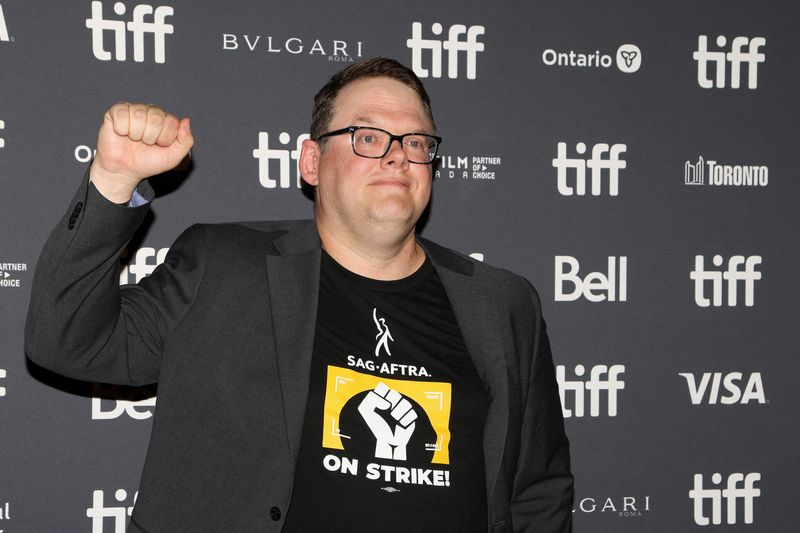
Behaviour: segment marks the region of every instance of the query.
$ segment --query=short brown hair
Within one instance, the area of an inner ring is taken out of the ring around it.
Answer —
[[[336,99],[343,88],[350,83],[363,78],[386,77],[400,82],[414,90],[420,98],[427,116],[435,130],[435,125],[429,96],[422,83],[413,71],[395,60],[382,57],[376,57],[352,65],[336,73],[320,91],[315,95],[310,132],[311,139],[316,139],[328,131]]]

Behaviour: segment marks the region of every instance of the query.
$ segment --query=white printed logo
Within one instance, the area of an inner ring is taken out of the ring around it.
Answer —
[[[374,352],[375,358],[380,356],[381,347],[387,355],[391,356],[389,345],[389,341],[394,341],[384,317],[378,318],[376,307],[373,310],[373,320],[378,330],[376,337],[377,343]]]
[[[459,74],[459,52],[466,52],[466,79],[476,79],[476,71],[477,53],[484,51],[484,44],[478,41],[478,37],[485,34],[485,27],[480,25],[468,26],[460,24],[454,24],[449,28],[447,40],[443,41],[438,39],[422,39],[422,22],[412,22],[412,37],[406,40],[407,47],[412,50],[412,69],[419,78],[442,78],[442,62],[443,50],[447,50],[448,78],[453,79],[457,78]],[[431,26],[431,30],[434,35],[443,35],[443,25],[435,21]],[[429,69],[423,66],[423,50],[430,50],[430,65]],[[460,40],[462,35],[466,36],[466,40]]]
[[[585,414],[585,390],[589,390],[589,413],[592,418],[600,416],[601,403],[600,394],[602,390],[607,391],[607,416],[612,417],[617,415],[617,392],[625,388],[624,382],[618,377],[625,372],[625,365],[596,365],[590,369],[590,379],[567,380],[565,376],[566,367],[559,364],[556,368],[556,376],[559,388],[563,417],[568,418],[573,416],[582,418]],[[575,366],[574,373],[579,378],[585,376],[586,368],[581,364]],[[573,400],[572,409],[567,407],[566,392],[571,391]]]
[[[93,395],[91,405],[91,420],[109,420],[118,418],[125,414],[136,420],[146,420],[153,416],[152,408],[156,405],[156,396],[137,398],[142,394],[134,389],[126,393],[124,389],[111,385],[103,385],[95,383],[93,387]],[[120,399],[104,399],[110,396],[116,397]]]
[[[152,273],[157,266],[163,263],[170,248],[160,248],[157,252],[155,248],[143,247],[136,251],[134,259],[125,266],[123,268],[120,274],[120,285],[137,283]]]
[[[611,55],[595,50],[594,52],[582,53],[571,50],[567,52],[558,52],[550,47],[542,52],[542,62],[548,66],[594,68],[608,68],[615,64],[622,73],[635,73],[640,69],[642,61],[642,53],[638,46],[631,44],[624,44],[619,46],[615,54],[615,60]]]
[[[306,47],[302,38],[292,37],[285,39],[275,39],[271,36],[253,35],[243,34],[241,43],[237,34],[222,34],[223,40],[222,49],[233,51],[246,49],[253,53],[258,49],[270,54],[278,54],[284,52],[294,55],[302,54]],[[348,47],[347,41],[333,39],[329,46],[316,38],[308,50],[306,55],[314,55],[327,56],[328,61],[339,62],[354,62],[353,57],[362,58],[362,41],[357,41],[355,47]]]
[[[372,433],[376,440],[375,451],[375,457],[381,459],[388,459],[405,461],[407,457],[407,445],[415,429],[418,416],[412,405],[403,395],[380,382],[366,395],[358,406],[358,410]],[[386,412],[394,427],[392,427],[378,411]]]
[[[258,147],[251,152],[258,161],[259,182],[263,188],[292,188],[292,183],[290,167],[290,161],[294,159],[295,179],[295,187],[301,187],[301,176],[299,168],[299,161],[303,141],[310,138],[309,134],[305,133],[298,136],[294,144],[294,149],[284,148],[270,148],[268,132],[259,132],[258,139]],[[281,132],[277,137],[281,145],[288,146],[292,140],[288,132]],[[270,165],[272,161],[277,162],[277,180],[274,176],[275,165]],[[269,172],[272,166],[273,173]]]
[[[727,485],[725,489],[716,488],[704,489],[702,474],[694,474],[694,486],[689,492],[689,497],[694,500],[693,517],[696,524],[702,526],[711,524],[718,525],[722,523],[722,500],[725,500],[726,524],[737,524],[737,501],[742,501],[743,519],[744,524],[753,524],[754,500],[761,495],[760,489],[755,487],[755,483],[761,480],[761,473],[731,473],[727,479]],[[713,485],[718,487],[722,482],[723,476],[715,472],[711,477]],[[711,518],[706,514],[707,508],[703,503],[710,499]]]
[[[626,168],[626,161],[620,158],[620,154],[625,153],[627,148],[625,144],[614,144],[598,143],[593,146],[591,158],[587,160],[583,158],[567,158],[567,143],[559,142],[557,146],[557,157],[552,160],[552,166],[557,169],[557,186],[559,193],[565,196],[586,196],[586,169],[591,169],[591,195],[600,197],[602,189],[603,170],[608,170],[608,195],[613,196],[619,196],[619,171]],[[585,143],[580,142],[576,144],[576,152],[582,155],[586,153],[587,147]],[[574,187],[568,184],[568,169],[574,169]],[[604,154],[608,154],[608,158],[604,158]]]
[[[574,256],[555,256],[555,301],[576,301],[582,296],[592,302],[610,301],[627,301],[627,256],[620,256],[617,263],[617,257],[608,256],[607,273],[597,272],[590,272],[583,280],[578,274],[580,264]],[[570,282],[574,288],[571,292],[567,292],[564,286]]]
[[[685,170],[684,181],[686,185],[704,185],[706,176],[705,166],[708,170],[708,186],[759,186],[763,187],[768,185],[769,177],[768,167],[764,165],[731,165],[719,164],[714,160],[706,160],[700,155],[696,164],[688,160],[685,164]]]
[[[0,262],[0,288],[21,288],[21,281],[19,278],[21,272],[27,272],[27,264],[25,263]]]
[[[623,44],[618,48],[616,56],[616,63],[618,68],[625,73],[633,73],[639,70],[641,66],[642,58],[641,50],[636,45],[630,44]]]
[[[435,166],[434,179],[438,178],[445,174],[449,179],[453,179],[457,175],[463,179],[484,180],[496,180],[497,167],[501,166],[503,160],[499,157],[493,156],[465,156],[439,155]]]
[[[604,513],[608,512],[615,513],[620,517],[635,517],[642,516],[644,512],[650,511],[650,496],[646,496],[637,502],[637,497],[633,496],[613,497],[599,498],[587,497],[580,500],[577,507],[573,512],[579,511],[587,514],[597,512]]]
[[[7,28],[3,11],[2,5],[0,5],[0,42],[8,42],[12,40],[9,35]]]
[[[133,497],[133,505],[129,506],[123,505],[128,497],[128,493],[123,489],[118,489],[114,496],[117,502],[122,503],[122,506],[104,507],[104,491],[100,490],[93,491],[93,500],[92,507],[87,509],[86,516],[92,519],[92,533],[105,533],[104,525],[106,517],[111,519],[113,529],[108,530],[112,533],[125,533],[125,526],[127,517],[131,515],[138,495],[138,490]]]
[[[6,147],[5,146],[5,142],[4,138],[0,137],[0,148]],[[5,122],[2,120],[0,120],[0,130],[6,129],[5,128]]]
[[[765,54],[759,52],[760,48],[766,44],[766,39],[762,37],[755,37],[751,39],[743,36],[735,37],[732,42],[730,52],[708,50],[708,37],[704,35],[698,35],[698,48],[693,54],[693,59],[697,61],[697,82],[703,88],[726,88],[726,81],[727,65],[730,64],[730,87],[734,89],[740,88],[741,67],[743,63],[747,64],[748,75],[747,84],[748,89],[757,89],[758,64],[765,62]],[[727,40],[726,36],[719,35],[716,40],[717,47],[722,48],[726,46]],[[709,79],[709,69],[714,71],[713,76]],[[747,53],[743,50],[747,46]],[[709,62],[713,68],[709,68]]]
[[[711,405],[719,403],[727,405],[738,404],[746,404],[753,400],[761,404],[767,403],[764,392],[763,384],[760,371],[752,373],[743,387],[741,383],[744,377],[742,372],[731,372],[726,374],[719,372],[704,372],[698,381],[693,373],[678,373],[686,379],[692,404],[697,405],[704,403]],[[720,384],[725,390],[720,394]]]
[[[7,376],[7,371],[4,369],[0,368],[0,379],[5,379]],[[0,387],[0,397],[2,397],[6,396],[6,388],[1,386]]]
[[[694,280],[694,295],[696,304],[701,307],[719,307],[723,305],[723,283],[727,281],[727,305],[734,308],[738,303],[738,289],[740,281],[744,282],[745,296],[745,306],[750,307],[754,306],[754,291],[755,281],[762,279],[762,273],[756,270],[756,266],[762,264],[762,257],[758,255],[749,256],[735,255],[729,258],[726,271],[716,270],[706,270],[704,257],[700,255],[695,255],[695,269],[690,272],[690,279]],[[712,260],[714,266],[721,267],[724,262],[722,255],[715,255]],[[710,282],[712,290],[712,297],[709,301],[706,292],[706,282]],[[744,270],[739,270],[740,266],[744,266]]]
[[[173,8],[169,6],[160,6],[155,8],[146,4],[139,4],[134,7],[132,15],[132,21],[128,22],[117,20],[103,19],[103,3],[99,1],[92,1],[92,16],[86,20],[86,27],[92,30],[92,39],[93,53],[96,58],[103,61],[112,60],[112,53],[106,50],[104,37],[107,30],[113,32],[114,59],[118,61],[125,61],[127,57],[127,42],[126,29],[133,34],[133,57],[135,62],[144,62],[144,53],[145,47],[144,40],[145,34],[153,34],[154,62],[159,63],[165,63],[165,52],[166,34],[173,34],[173,26],[165,22],[166,18],[173,15]],[[115,2],[113,9],[118,16],[125,15],[127,8],[123,2]],[[152,15],[152,22],[145,22],[145,16]]]

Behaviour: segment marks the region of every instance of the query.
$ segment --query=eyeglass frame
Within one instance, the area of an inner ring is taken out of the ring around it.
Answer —
[[[371,126],[356,126],[352,125],[340,129],[329,131],[318,136],[315,140],[318,142],[326,138],[340,135],[346,133],[350,133],[351,141],[351,148],[354,154],[360,157],[375,159],[380,159],[384,157],[389,153],[392,143],[396,140],[399,142],[401,147],[408,158],[408,154],[403,147],[403,139],[408,136],[417,135],[424,135],[433,139],[437,142],[430,161],[424,162],[420,162],[408,160],[411,164],[431,164],[435,161],[442,138],[438,136],[427,133],[419,132],[411,132],[400,135],[395,135],[383,129]],[[370,129],[379,131],[385,133],[389,136],[389,141],[386,146],[384,153],[379,156],[368,156],[360,154],[356,150],[354,133],[360,129]]]

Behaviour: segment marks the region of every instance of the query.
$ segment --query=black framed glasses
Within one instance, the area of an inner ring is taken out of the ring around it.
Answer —
[[[351,134],[351,146],[354,153],[360,157],[380,159],[384,157],[388,152],[393,141],[398,140],[410,163],[421,164],[429,164],[435,160],[439,145],[442,140],[439,136],[414,132],[401,135],[396,135],[379,128],[363,126],[349,126],[344,128],[325,133],[317,137],[317,141],[330,137],[347,133]]]

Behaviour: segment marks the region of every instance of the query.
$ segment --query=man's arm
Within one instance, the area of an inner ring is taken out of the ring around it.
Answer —
[[[573,480],[570,469],[569,445],[564,428],[561,406],[549,342],[538,296],[528,283],[534,316],[534,336],[531,365],[527,376],[528,383],[527,396],[523,398],[524,410],[520,450],[511,500],[511,512],[515,531],[543,533],[563,533],[571,531],[573,494]]]
[[[91,182],[84,181],[65,215],[47,241],[36,268],[26,326],[26,352],[34,362],[70,377],[116,383],[139,384],[157,382],[161,339],[172,317],[179,312],[181,298],[193,291],[187,286],[197,282],[193,276],[175,276],[173,271],[191,264],[191,238],[184,238],[174,246],[167,264],[156,277],[163,283],[151,283],[148,291],[136,287],[118,288],[118,258],[148,212],[147,205],[132,208],[125,206],[137,186],[148,200],[153,194],[144,178],[171,169],[186,155],[193,142],[187,118],[182,121],[152,106],[117,104],[106,113],[98,137],[97,154],[88,174]]]

